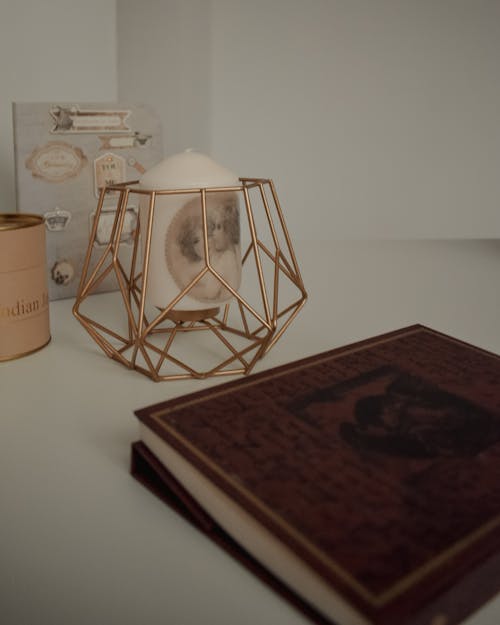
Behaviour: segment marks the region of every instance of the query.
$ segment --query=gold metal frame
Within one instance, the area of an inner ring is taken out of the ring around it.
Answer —
[[[109,357],[158,381],[240,374],[248,374],[259,359],[263,357],[280,338],[306,302],[307,296],[273,182],[268,179],[240,178],[241,185],[232,187],[161,190],[142,190],[136,181],[106,186],[101,190],[73,312],[90,335]],[[201,201],[205,255],[203,270],[162,310],[147,310],[146,295],[150,265],[151,240],[157,197],[175,194],[199,194]],[[237,193],[242,199],[240,218],[245,227],[246,239],[242,247],[242,286],[255,290],[252,296],[245,294],[243,287],[235,291],[211,266],[209,262],[206,199],[208,194],[229,192]],[[212,308],[199,314],[185,316],[174,308],[208,271],[232,294],[231,300],[218,308]],[[122,327],[107,327],[96,319],[100,316],[99,307],[92,308],[96,298],[89,297],[98,291],[103,281],[114,275],[125,315]],[[128,266],[121,258],[121,236],[127,207],[135,195],[148,203],[147,218],[143,224],[139,212]],[[114,222],[109,241],[105,247],[95,245],[99,220],[106,198],[117,196]],[[211,343],[196,347],[196,362],[190,362],[185,338],[199,336],[201,330]],[[201,352],[205,348],[212,362],[201,363]],[[81,308],[91,308],[88,313]]]

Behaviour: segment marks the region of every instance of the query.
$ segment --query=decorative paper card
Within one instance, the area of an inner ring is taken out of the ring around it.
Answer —
[[[44,216],[47,232],[47,251],[50,299],[58,299],[75,295],[89,240],[89,234],[99,195],[99,189],[108,184],[134,180],[163,158],[161,127],[158,117],[146,106],[109,103],[103,104],[60,103],[13,103],[13,114],[17,204],[18,212],[34,213]],[[106,245],[113,225],[116,198],[108,197],[109,208],[105,204],[99,225],[97,245]],[[130,205],[128,209],[121,245],[130,247],[136,225],[138,207]],[[114,290],[115,284],[110,278],[101,284],[99,290]]]

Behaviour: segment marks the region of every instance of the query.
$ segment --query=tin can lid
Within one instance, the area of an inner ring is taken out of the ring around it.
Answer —
[[[44,220],[42,216],[33,214],[23,213],[6,213],[4,214],[0,213],[0,231],[13,230],[28,227],[36,226],[42,224]]]

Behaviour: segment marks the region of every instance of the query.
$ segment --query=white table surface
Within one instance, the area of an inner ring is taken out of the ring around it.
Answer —
[[[299,625],[308,621],[135,481],[129,474],[130,443],[138,437],[133,409],[234,378],[157,383],[108,359],[71,314],[72,300],[51,302],[52,342],[32,356],[0,364],[0,621],[6,625],[247,625]],[[256,371],[413,323],[422,323],[500,354],[500,241],[355,241],[294,245],[309,297],[306,307],[277,344],[256,367]],[[466,621],[467,625],[498,625],[500,621],[500,598]]]

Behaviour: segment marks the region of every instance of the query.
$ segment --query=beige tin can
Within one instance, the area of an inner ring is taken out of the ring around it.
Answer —
[[[50,340],[49,307],[46,261],[45,227],[43,217],[32,214],[16,213],[18,214],[0,214],[0,362],[27,355],[45,346]]]

